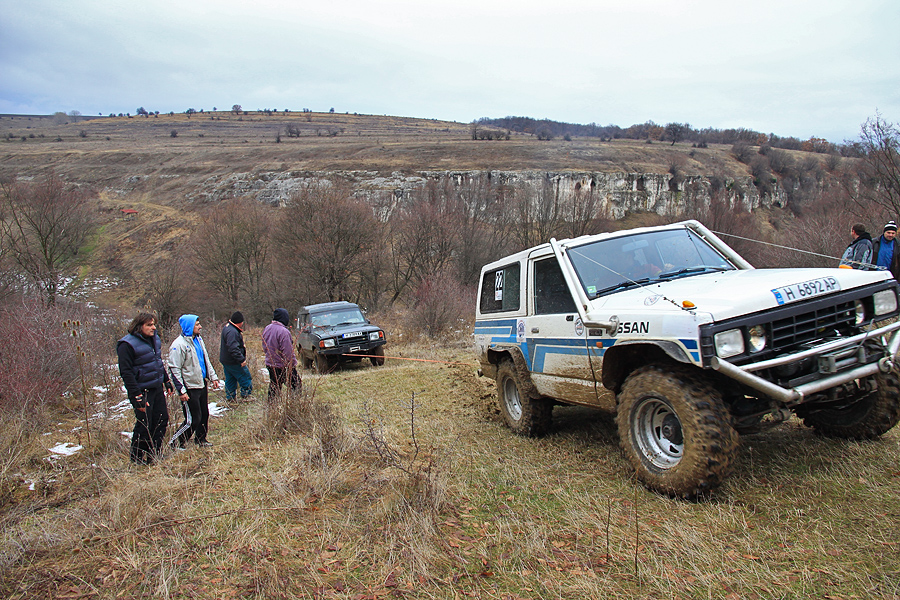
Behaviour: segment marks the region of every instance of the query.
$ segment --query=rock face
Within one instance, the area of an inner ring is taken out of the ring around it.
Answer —
[[[292,195],[308,185],[329,183],[341,178],[353,187],[356,195],[383,206],[385,198],[404,199],[431,184],[446,188],[476,187],[486,189],[506,187],[531,198],[546,198],[548,194],[561,201],[579,196],[590,198],[597,211],[615,220],[633,212],[654,212],[660,215],[680,214],[687,209],[708,206],[713,197],[721,198],[731,205],[750,210],[770,205],[784,205],[785,191],[776,183],[773,193],[761,195],[751,176],[725,180],[703,176],[682,176],[654,173],[613,173],[518,171],[427,171],[412,173],[395,172],[388,175],[370,171],[311,172],[286,171],[282,172],[246,172],[208,178],[195,193],[188,195],[188,199],[195,202],[213,202],[233,197],[251,197],[270,205],[283,205]]]

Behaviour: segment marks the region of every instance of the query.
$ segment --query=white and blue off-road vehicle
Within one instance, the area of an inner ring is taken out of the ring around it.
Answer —
[[[652,490],[690,498],[716,488],[730,472],[741,433],[751,433],[796,414],[805,424],[826,435],[855,439],[876,438],[900,421],[900,389],[895,362],[900,346],[897,284],[888,272],[831,268],[809,269],[756,269],[698,221],[687,221],[665,226],[627,230],[546,243],[484,266],[482,272],[476,312],[475,343],[482,373],[496,380],[501,410],[508,425],[517,433],[539,436],[548,429],[554,404],[586,405],[614,412],[623,450],[642,481]]]

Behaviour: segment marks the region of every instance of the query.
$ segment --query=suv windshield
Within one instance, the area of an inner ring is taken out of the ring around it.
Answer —
[[[340,325],[361,324],[365,323],[365,318],[358,308],[340,309],[325,312],[310,314],[310,321],[313,326],[327,327]]]
[[[568,249],[567,253],[585,291],[590,299],[630,287],[658,281],[684,277],[715,271],[732,270],[736,268],[699,236],[687,229],[643,233],[604,240]]]

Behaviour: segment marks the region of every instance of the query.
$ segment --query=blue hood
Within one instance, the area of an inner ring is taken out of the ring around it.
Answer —
[[[188,314],[184,314],[179,319],[179,325],[181,326],[182,334],[188,337],[192,337],[195,324],[198,319],[198,315]]]

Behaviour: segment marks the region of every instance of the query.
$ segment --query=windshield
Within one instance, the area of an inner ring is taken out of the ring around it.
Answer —
[[[309,315],[312,325],[321,327],[334,326],[348,324],[361,324],[365,323],[365,318],[358,308],[343,309],[313,314]]]
[[[586,293],[591,299],[632,286],[716,271],[732,270],[736,268],[699,236],[687,229],[656,231],[600,241],[569,249],[567,253]]]

